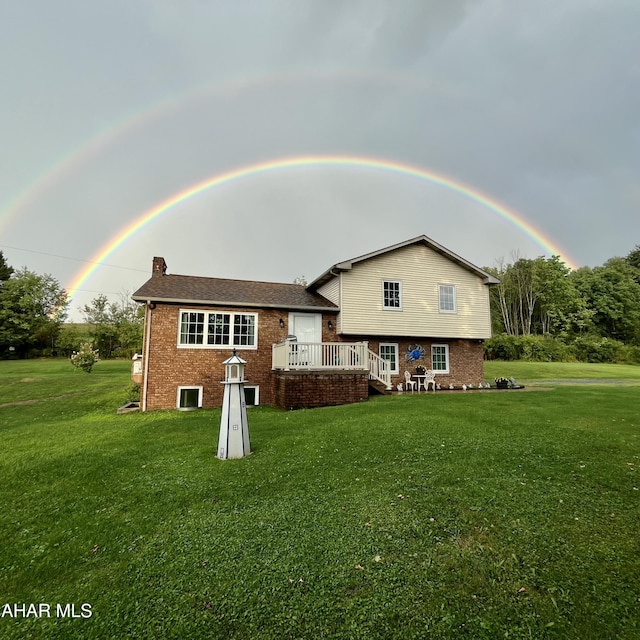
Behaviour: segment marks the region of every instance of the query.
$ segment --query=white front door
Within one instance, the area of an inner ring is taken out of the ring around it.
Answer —
[[[297,313],[293,312],[289,316],[289,333],[295,335],[298,343],[322,343],[322,314]],[[298,364],[307,366],[311,366],[318,363],[313,362],[320,357],[319,350],[300,345],[297,350],[298,358]]]
[[[321,329],[321,324],[322,314],[291,313],[289,319],[290,333],[296,336],[298,342],[322,342]]]

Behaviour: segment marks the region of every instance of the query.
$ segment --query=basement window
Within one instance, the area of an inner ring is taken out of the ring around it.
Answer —
[[[244,388],[245,398],[245,402],[247,407],[255,406],[259,406],[259,386],[246,386],[245,384]]]
[[[180,386],[177,391],[177,408],[181,410],[194,410],[202,407],[202,386],[186,387],[188,386]]]

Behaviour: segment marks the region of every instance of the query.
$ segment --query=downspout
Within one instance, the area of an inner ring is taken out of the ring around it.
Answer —
[[[149,369],[149,360],[150,346],[151,330],[152,308],[151,300],[147,300],[145,312],[145,338],[144,369],[144,373],[142,395],[142,405],[141,410],[144,412],[147,408],[148,373]]]

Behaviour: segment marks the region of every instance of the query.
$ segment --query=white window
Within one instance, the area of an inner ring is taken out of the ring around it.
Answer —
[[[434,372],[444,374],[449,373],[449,347],[445,344],[434,344],[431,348],[431,353],[432,369]]]
[[[384,280],[383,283],[383,309],[402,309],[401,290],[401,281]]]
[[[180,311],[180,324],[178,342],[178,346],[196,346],[216,348],[231,347],[257,348],[257,314],[249,313]]]
[[[204,332],[204,320],[205,314],[200,312],[181,312],[181,319],[179,345],[190,345],[203,344]]]
[[[255,406],[259,406],[259,386],[255,385],[250,386],[244,385],[245,398],[245,402],[247,407]]]
[[[389,369],[392,374],[399,374],[398,363],[398,344],[392,343],[381,343],[379,347],[379,354],[382,359],[388,361],[389,365]]]
[[[202,394],[203,386],[179,386],[177,390],[177,408],[184,410],[193,410],[202,407]]]
[[[439,311],[445,313],[456,313],[456,290],[454,285],[445,285],[441,284],[439,287]]]

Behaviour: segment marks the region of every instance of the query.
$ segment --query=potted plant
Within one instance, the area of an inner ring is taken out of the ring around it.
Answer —
[[[417,366],[416,367],[416,374],[419,375],[425,375],[426,371],[426,369],[424,366],[420,365],[419,365]]]

